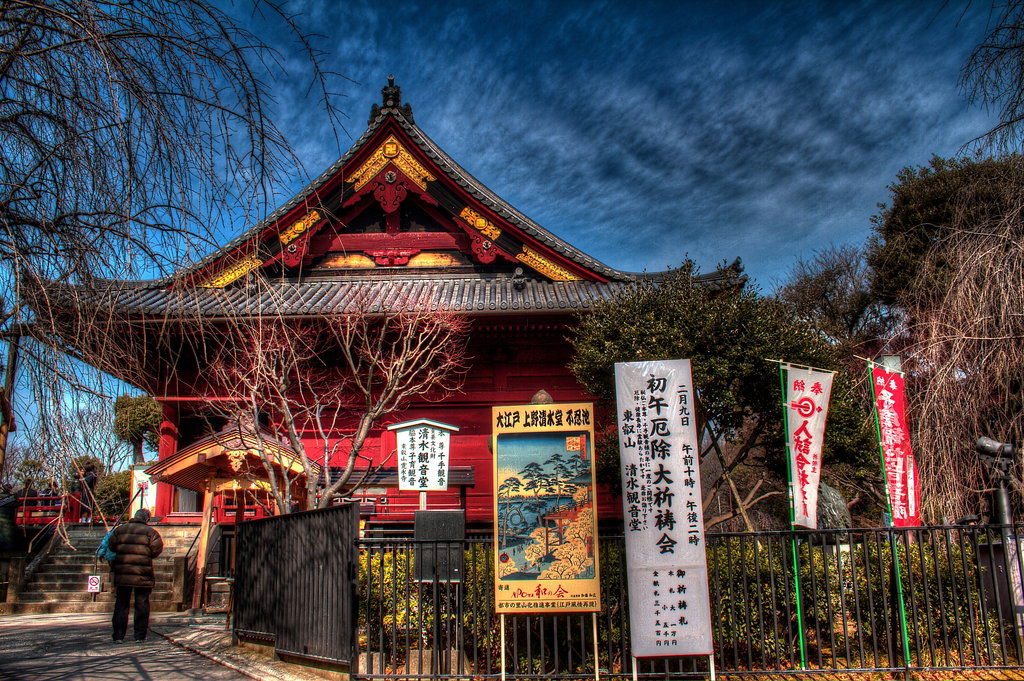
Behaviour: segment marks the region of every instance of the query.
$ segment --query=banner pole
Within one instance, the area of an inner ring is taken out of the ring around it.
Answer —
[[[594,673],[595,681],[599,681],[599,657],[598,632],[597,613],[592,611],[593,638],[594,640],[594,654],[595,658],[594,662],[595,666]]]
[[[902,583],[901,570],[895,535],[892,529],[893,525],[893,516],[892,505],[889,490],[889,480],[885,464],[884,449],[882,441],[878,408],[878,401],[875,396],[872,369],[875,363],[868,359],[867,366],[867,372],[872,391],[873,412],[876,429],[876,436],[879,446],[880,465],[883,478],[883,488],[885,495],[886,507],[889,518],[888,536],[892,555],[895,577],[900,619],[901,638],[903,647],[903,654],[905,667],[910,668],[910,657],[908,627],[906,615],[904,591]]]
[[[708,657],[709,657],[709,663],[710,681],[716,681],[716,671],[715,666],[714,653],[710,653]]]
[[[792,477],[792,455],[789,444],[789,425],[786,398],[787,392],[786,375],[783,363],[779,361],[779,370],[786,456],[787,486],[789,498],[790,524],[791,530],[795,531],[795,498],[793,489],[794,483]],[[792,555],[792,560],[796,601],[798,633],[801,669],[806,669],[806,645],[804,635],[804,627],[799,572],[798,549],[796,535],[791,535],[790,544]]]
[[[636,656],[631,656],[632,660],[632,681],[638,681],[637,658]]]
[[[500,621],[500,645],[501,649],[500,668],[500,677],[501,681],[506,681],[506,654],[505,656],[506,641],[505,613],[501,613],[499,617]]]

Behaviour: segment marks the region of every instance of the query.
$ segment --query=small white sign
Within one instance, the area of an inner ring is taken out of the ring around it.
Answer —
[[[418,491],[445,491],[448,487],[450,437],[451,433],[460,430],[456,427],[424,419],[389,426],[389,430],[395,431],[398,460],[399,489]]]
[[[638,657],[712,654],[711,622],[695,405],[690,363],[689,359],[615,364],[615,370],[629,599],[632,655]]]
[[[87,590],[90,593],[100,593],[101,589],[101,577],[98,575],[88,575]]]

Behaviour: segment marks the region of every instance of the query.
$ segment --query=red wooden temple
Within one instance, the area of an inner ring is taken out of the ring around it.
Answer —
[[[400,89],[390,78],[380,105],[373,105],[368,127],[347,153],[273,214],[199,263],[164,279],[139,282],[101,282],[88,287],[53,284],[47,290],[51,305],[109,315],[108,333],[151,333],[159,326],[162,339],[148,344],[142,373],[135,375],[120,374],[117,366],[102,367],[154,395],[164,405],[158,454],[161,464],[210,436],[210,424],[202,408],[212,397],[204,386],[202,364],[184,340],[175,341],[175,323],[197,314],[209,319],[270,313],[296,319],[339,312],[356,299],[384,311],[408,299],[427,300],[471,317],[471,368],[461,392],[422,400],[380,421],[363,451],[376,463],[395,447],[389,424],[423,418],[459,426],[451,441],[451,484],[448,492],[427,492],[428,509],[466,508],[469,527],[490,527],[492,511],[490,416],[492,405],[528,403],[538,390],[545,390],[559,403],[591,400],[566,368],[571,353],[565,338],[575,316],[624,288],[659,275],[627,273],[605,265],[532,221],[470,175],[416,125],[410,105],[402,102]],[[418,493],[397,491],[395,471],[386,469],[367,479],[361,493],[365,517],[372,523],[410,523]],[[203,493],[170,484],[183,476],[160,480],[156,514],[172,523],[199,519]],[[739,261],[701,277],[710,288],[737,286],[743,278]],[[224,522],[237,517],[222,510],[236,498],[225,491],[213,505]],[[610,518],[621,512],[613,499],[599,499],[599,515]],[[315,433],[309,432],[308,451],[322,450]],[[252,279],[261,277],[260,295],[253,295]],[[70,346],[81,342],[65,331]]]

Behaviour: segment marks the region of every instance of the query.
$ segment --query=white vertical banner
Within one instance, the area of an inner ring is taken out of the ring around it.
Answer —
[[[690,360],[666,360],[615,364],[615,372],[631,635],[631,655],[635,657],[712,654],[711,623],[697,433]]]
[[[789,453],[790,479],[793,510],[793,524],[813,529],[817,529],[817,504],[821,467],[822,450],[828,409],[834,372],[790,365],[782,362],[781,367],[785,390],[785,402],[787,449]]]

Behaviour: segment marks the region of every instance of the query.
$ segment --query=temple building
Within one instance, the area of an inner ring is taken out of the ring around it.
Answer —
[[[102,335],[137,338],[135,364],[108,359],[96,365],[154,396],[163,407],[157,465],[150,469],[157,486],[155,514],[167,522],[199,522],[204,507],[216,509],[216,520],[225,523],[269,512],[266,502],[237,504],[260,486],[231,484],[232,474],[251,464],[215,436],[223,425],[210,417],[208,406],[220,397],[208,381],[203,348],[192,341],[196,320],[215,326],[219,321],[266,315],[297,321],[343,313],[358,304],[371,312],[391,312],[413,300],[469,318],[468,371],[460,391],[422,396],[376,422],[357,466],[377,472],[353,476],[368,528],[410,525],[414,510],[424,505],[416,492],[399,492],[394,460],[395,434],[387,426],[424,419],[456,427],[450,434],[451,465],[447,491],[426,492],[426,509],[466,509],[469,528],[490,529],[493,511],[490,414],[492,406],[528,403],[542,390],[557,402],[593,401],[568,371],[571,350],[565,338],[577,315],[626,288],[660,276],[625,272],[605,265],[523,215],[450,158],[415,122],[412,109],[390,77],[380,104],[373,104],[368,126],[351,148],[304,189],[258,224],[196,264],[159,280],[99,282],[87,286],[53,283],[46,290],[48,308],[77,321],[55,325],[72,352],[91,362],[101,341],[83,328],[102,329]],[[307,474],[328,475],[341,463],[334,458],[324,461],[323,435],[310,427],[301,437],[322,468]],[[737,287],[744,279],[739,261],[700,277],[711,289]],[[287,443],[277,441],[275,465],[294,471]],[[617,500],[601,499],[598,514],[621,515]]]

